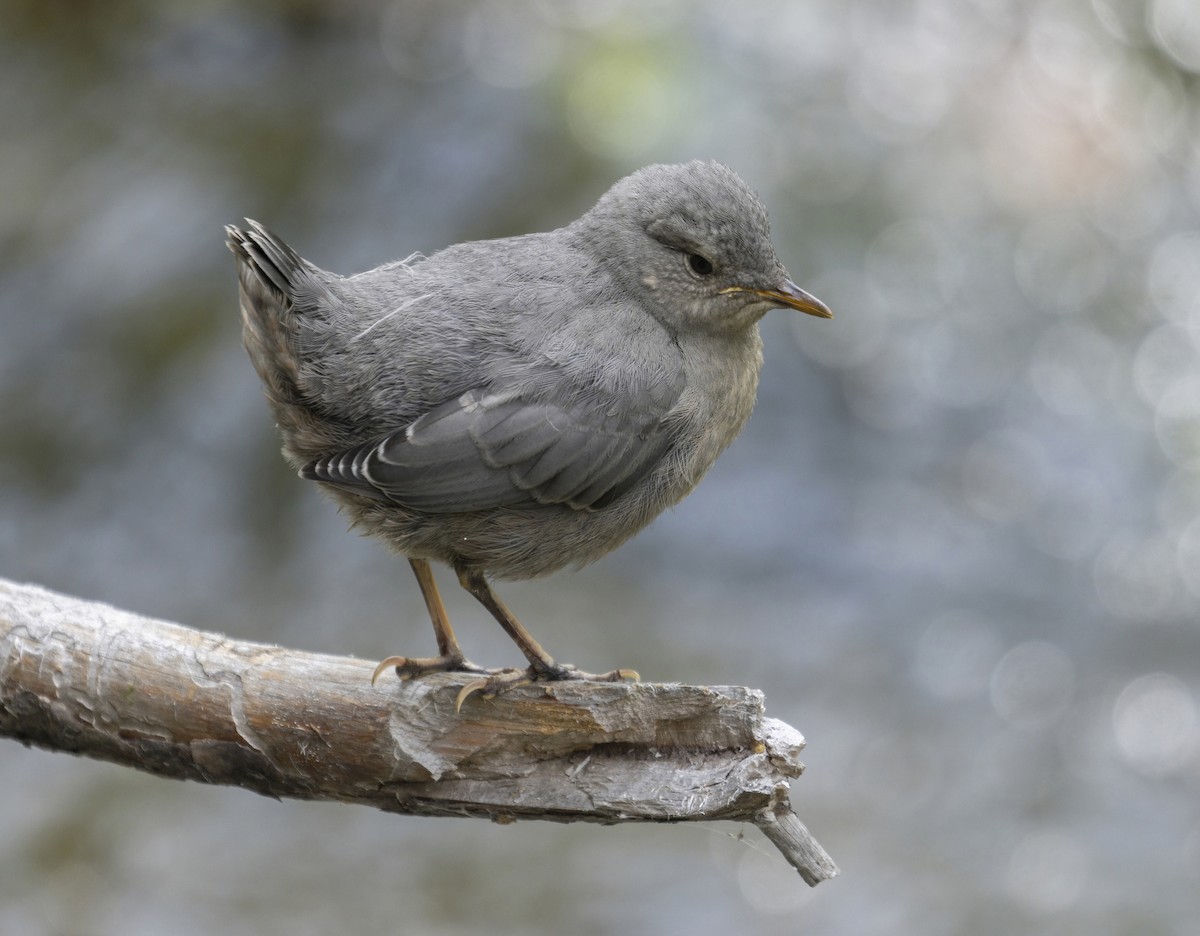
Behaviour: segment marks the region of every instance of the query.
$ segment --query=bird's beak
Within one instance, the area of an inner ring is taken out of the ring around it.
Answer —
[[[731,292],[735,291],[748,292],[773,302],[817,317],[829,319],[833,318],[833,313],[824,303],[804,290],[789,279],[778,289],[762,289],[742,287],[731,287],[721,292]]]

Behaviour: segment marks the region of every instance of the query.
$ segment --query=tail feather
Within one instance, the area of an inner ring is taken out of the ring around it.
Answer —
[[[249,230],[243,230],[231,225],[225,228],[228,246],[241,262],[251,265],[263,282],[272,286],[281,297],[288,297],[292,295],[297,274],[303,272],[310,266],[288,245],[258,222],[246,218]]]
[[[320,271],[297,254],[291,247],[256,221],[247,219],[247,227],[226,226],[227,244],[236,260],[243,326],[243,343],[265,387],[267,399],[283,436],[285,457],[298,468],[333,448],[342,447],[350,433],[340,430],[339,421],[315,410],[314,402],[305,391],[305,380],[297,347],[306,317],[318,317],[321,313],[313,299],[323,291],[319,282]]]

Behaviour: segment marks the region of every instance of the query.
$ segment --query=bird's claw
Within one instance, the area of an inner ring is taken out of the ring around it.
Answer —
[[[455,708],[456,714],[460,714],[463,703],[474,693],[487,687],[488,680],[481,678],[472,681],[464,685],[457,694],[455,701]]]
[[[401,667],[407,662],[407,658],[402,656],[389,656],[383,660],[378,664],[373,672],[371,679],[371,685],[374,686],[380,675],[386,670],[393,667],[399,672]]]
[[[619,669],[601,674],[592,674],[581,671],[570,665],[556,665],[553,669],[539,669],[532,667],[525,670],[501,670],[471,681],[464,685],[457,694],[455,702],[456,713],[460,713],[463,703],[474,694],[481,691],[483,698],[491,698],[508,690],[541,682],[573,681],[606,682],[640,682],[640,675],[633,669]]]
[[[618,669],[598,674],[582,671],[569,664],[556,665],[553,669],[542,670],[531,668],[529,672],[534,680],[541,681],[577,681],[600,682],[624,682],[635,683],[641,680],[640,674],[635,670],[626,668]]]
[[[405,681],[434,672],[462,672],[488,674],[492,672],[468,661],[460,653],[430,658],[413,658],[402,656],[391,656],[384,659],[376,666],[371,679],[372,686],[388,668],[394,668],[400,681]]]
[[[470,696],[477,692],[482,692],[482,698],[490,698],[503,691],[531,684],[534,680],[527,671],[513,670],[501,670],[489,676],[473,680],[462,687],[456,696],[455,705],[456,714],[461,712],[462,705]]]
[[[633,669],[618,669],[602,674],[586,673],[571,665],[550,662],[544,665],[532,665],[525,670],[509,669],[492,670],[477,666],[456,653],[430,658],[413,658],[396,655],[385,658],[375,667],[371,679],[372,686],[386,670],[394,669],[402,682],[435,672],[461,672],[478,674],[478,678],[471,680],[460,688],[455,700],[455,712],[460,712],[463,705],[473,694],[480,693],[487,699],[511,689],[540,682],[573,681],[617,682],[640,682],[640,675]]]

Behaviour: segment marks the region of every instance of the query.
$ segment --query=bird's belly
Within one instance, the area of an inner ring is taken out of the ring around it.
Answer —
[[[600,510],[577,510],[564,505],[532,505],[456,513],[424,514],[390,502],[373,501],[334,490],[336,498],[353,501],[355,525],[365,533],[378,535],[405,556],[471,567],[496,577],[516,579],[538,577],[570,566],[581,567],[609,553],[649,524],[655,517],[687,496],[744,426],[753,408],[762,348],[755,328],[740,348],[722,347],[723,355],[706,355],[704,368],[693,368],[675,411],[666,420],[675,442],[652,472],[626,493]]]

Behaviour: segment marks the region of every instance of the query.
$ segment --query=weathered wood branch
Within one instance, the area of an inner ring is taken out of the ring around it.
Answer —
[[[757,824],[811,886],[836,875],[839,870],[790,809],[788,780],[801,774],[802,735],[778,720],[765,718],[763,693],[746,688],[564,682],[516,688],[492,699],[472,695],[457,715],[453,701],[470,675],[442,674],[403,683],[389,678],[371,686],[372,662],[239,641],[0,579],[0,735],[43,747],[108,760],[168,777],[240,786],[271,796],[364,803],[387,811],[418,815],[484,816],[503,822],[529,818],[610,823],[629,821],[740,820]]]

